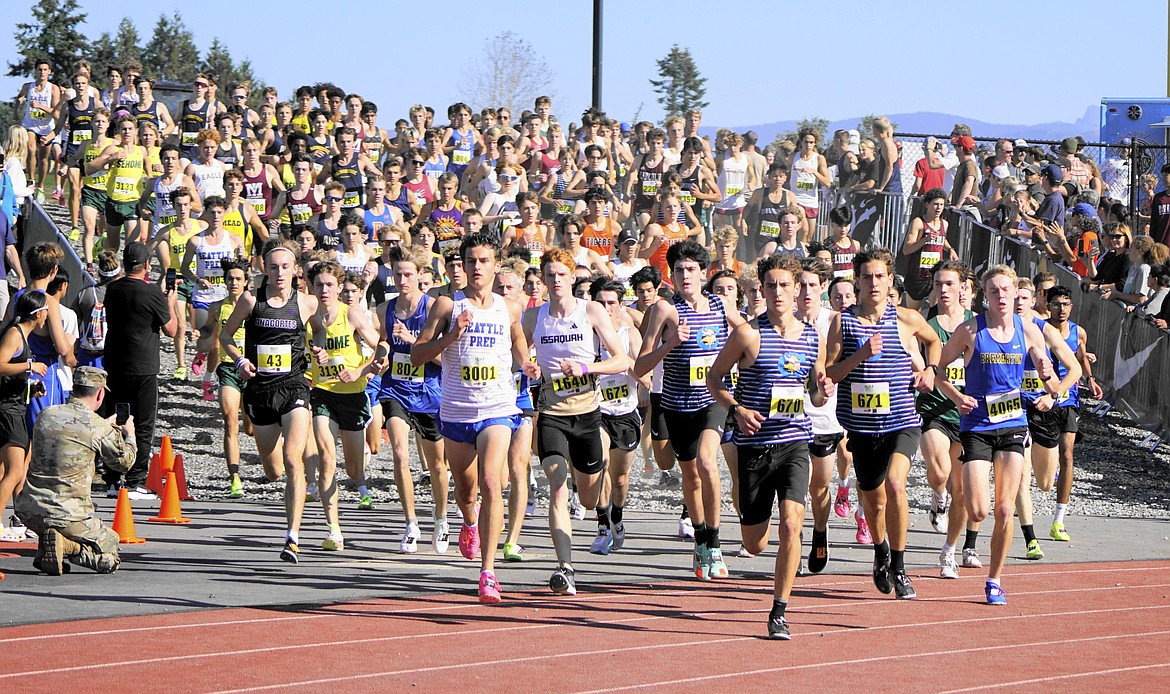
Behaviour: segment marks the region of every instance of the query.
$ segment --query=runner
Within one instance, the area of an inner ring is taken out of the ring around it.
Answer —
[[[194,325],[202,326],[207,324],[211,305],[224,299],[227,293],[221,260],[245,257],[243,242],[236,236],[228,232],[223,225],[226,215],[226,200],[217,196],[211,196],[204,201],[207,227],[197,235],[193,235],[188,239],[183,257],[178,269],[186,280],[192,283],[191,304],[194,311]],[[187,373],[185,362],[179,362],[173,375],[175,380],[185,380]]]
[[[363,456],[344,459],[347,478],[356,483],[359,496],[358,510],[372,510],[373,502],[368,493],[366,470],[379,452],[384,434],[384,419],[379,398],[382,386],[382,377],[375,372],[384,369],[385,364],[375,364],[369,371],[365,393],[371,416],[365,426]],[[351,308],[368,309],[368,315],[376,333],[381,334],[381,321],[376,310],[381,304],[367,300],[369,282],[365,273],[353,273],[347,272],[340,293],[341,300]],[[358,344],[365,359],[373,361],[377,350],[377,344],[368,344],[359,337]],[[377,282],[377,276],[372,279]]]
[[[189,240],[206,229],[207,223],[191,217],[194,197],[190,189],[179,187],[169,193],[168,207],[174,216],[173,222],[161,227],[149,244],[151,254],[158,257],[161,276],[165,277],[170,269],[174,269],[177,277],[183,278],[177,285],[175,315],[179,324],[174,339],[174,347],[177,366],[173,378],[186,379],[186,353],[187,305],[191,303],[194,285],[187,277],[187,267],[183,265]],[[163,210],[159,204],[156,209]]]
[[[932,391],[941,347],[938,337],[919,313],[888,303],[894,274],[894,256],[888,249],[879,248],[856,255],[855,265],[858,288],[858,303],[841,312],[832,322],[828,336],[828,374],[850,397],[837,399],[837,418],[849,434],[849,448],[853,454],[858,488],[874,544],[873,580],[881,593],[896,592],[898,599],[912,599],[917,595],[903,567],[909,514],[905,488],[911,458],[919,442],[921,419],[915,409],[911,390]],[[926,352],[926,367],[915,373],[910,352],[918,349],[915,340]]]
[[[665,140],[665,133],[658,129],[652,129],[646,137],[650,150],[646,153],[637,155],[632,166],[632,175],[627,177],[624,193],[624,197],[633,201],[632,213],[639,230],[646,230],[651,221],[650,211],[658,197],[662,176],[667,167],[663,151]],[[666,219],[674,219],[679,211],[675,209],[673,218],[668,211]]]
[[[810,480],[808,490],[814,523],[808,562],[809,572],[820,573],[826,567],[829,557],[827,532],[831,503],[829,487],[837,461],[838,452],[844,433],[836,414],[837,400],[835,392],[828,394],[824,402],[818,406],[811,392],[806,392],[803,407],[810,421],[812,438],[808,445],[810,460]],[[815,328],[821,345],[825,344],[830,324],[838,314],[824,307],[821,300],[831,274],[831,267],[820,259],[806,259],[797,278],[798,291],[795,308],[795,318]]]
[[[117,141],[107,146],[100,155],[86,165],[86,173],[95,173],[104,167],[108,167],[106,182],[107,199],[105,209],[106,229],[105,248],[116,251],[121,247],[121,229],[125,228],[127,243],[136,241],[139,222],[138,204],[142,196],[146,169],[146,149],[137,144],[137,127],[134,118],[123,114],[115,119],[112,127],[118,137]]]
[[[525,518],[535,512],[535,478],[532,470],[531,459],[534,452],[533,437],[533,420],[536,415],[531,390],[532,382],[524,372],[517,372],[513,374],[516,384],[516,405],[521,411],[521,423],[514,433],[509,446],[508,459],[509,478],[508,515],[507,531],[502,551],[505,561],[519,562],[524,560],[524,548],[519,542]],[[496,292],[509,301],[524,306],[527,299],[523,292],[523,273],[529,264],[516,260],[502,266],[496,277]]]
[[[687,229],[676,221],[661,223],[652,223],[644,228],[640,244],[639,256],[648,259],[651,265],[657,269],[664,280],[670,276],[670,268],[667,259],[669,248],[689,238],[699,236],[704,231],[698,226]],[[661,207],[666,219],[676,220],[681,207],[679,200],[673,197],[667,197],[661,201]]]
[[[104,107],[95,107],[92,116],[91,124],[94,135],[91,139],[85,141],[75,154],[70,167],[77,166],[83,179],[80,200],[82,229],[82,254],[88,268],[93,264],[95,241],[100,220],[104,220],[105,208],[108,200],[107,187],[108,168],[106,164],[91,166],[96,159],[104,153],[109,142],[106,134],[109,124],[109,113]],[[104,222],[102,228],[104,234]]]
[[[254,297],[249,292],[241,296],[228,320],[221,327],[220,344],[246,384],[243,396],[244,410],[253,423],[257,447],[266,477],[273,482],[285,476],[285,509],[287,532],[280,559],[294,564],[299,562],[299,533],[305,499],[304,448],[312,426],[312,417],[309,408],[309,386],[305,376],[306,325],[317,310],[317,300],[310,296],[299,296],[293,285],[296,269],[296,246],[286,241],[269,242],[264,255],[266,278]],[[245,326],[245,348],[242,352],[233,338],[241,325]]]
[[[940,388],[958,406],[961,414],[960,429],[963,448],[963,489],[969,518],[980,522],[992,511],[989,474],[994,467],[994,526],[985,595],[988,605],[1006,605],[1008,596],[999,582],[1010,545],[1014,521],[1014,507],[1023,470],[1023,449],[1027,433],[1027,418],[1020,389],[1025,377],[1024,355],[1029,354],[1049,393],[1066,393],[1081,375],[1080,366],[1065,342],[1016,316],[1017,276],[1007,265],[995,265],[981,277],[988,309],[986,313],[962,324],[954,331],[941,356],[947,365],[960,358],[966,362],[964,394],[959,392],[950,382],[944,370]],[[1044,351],[1046,345],[1067,370],[1064,378],[1055,380],[1052,365]]]
[[[43,186],[48,178],[52,160],[50,155],[54,134],[54,124],[53,115],[58,109],[61,98],[61,88],[48,81],[52,71],[48,60],[41,58],[34,63],[34,80],[23,84],[15,99],[18,111],[24,105],[22,118],[20,125],[35,137],[34,146],[29,148],[27,164],[28,180],[38,201],[43,201]]]
[[[538,376],[539,368],[529,360],[528,346],[521,323],[521,308],[490,292],[500,257],[500,247],[485,233],[465,236],[460,249],[462,264],[467,273],[467,286],[450,297],[438,297],[411,351],[411,365],[421,366],[441,355],[443,369],[440,414],[440,427],[456,486],[456,498],[464,519],[459,544],[462,555],[472,560],[481,552],[480,602],[495,603],[501,602],[501,587],[495,575],[495,552],[503,522],[502,486],[506,473],[508,441],[520,422],[512,376],[514,363],[530,376]],[[477,485],[482,490],[483,502],[477,513],[475,506]]]
[[[387,302],[381,326],[381,339],[388,351],[388,369],[384,372],[379,396],[391,445],[395,481],[406,521],[406,528],[399,546],[400,552],[415,553],[420,533],[415,512],[414,485],[410,467],[410,440],[412,432],[418,437],[421,460],[430,477],[434,500],[432,546],[436,554],[445,554],[449,546],[449,527],[447,519],[448,471],[439,424],[441,363],[435,362],[413,365],[410,358],[413,347],[435,304],[435,299],[422,293],[419,284],[420,270],[427,265],[418,252],[408,253],[400,247],[390,250],[389,255],[398,296]],[[362,503],[372,507],[363,489]],[[379,344],[378,356],[385,349]]]
[[[66,173],[70,184],[70,190],[68,204],[72,226],[70,233],[71,240],[76,241],[79,234],[80,225],[79,219],[82,190],[81,181],[84,172],[78,164],[78,154],[94,136],[93,118],[95,110],[101,106],[96,99],[91,96],[88,74],[77,74],[72,79],[73,89],[76,96],[70,101],[61,100],[53,116],[56,126],[54,137],[60,137],[63,131],[68,131],[68,139],[61,157],[61,173]]]
[[[747,203],[744,213],[745,222],[748,229],[743,257],[752,258],[760,258],[773,252],[780,241],[780,216],[794,200],[792,191],[784,187],[788,177],[788,172],[783,163],[771,164],[765,176],[765,186],[756,189]]]
[[[202,201],[212,196],[225,196],[223,180],[227,168],[224,163],[214,156],[221,140],[220,134],[216,130],[207,129],[195,134],[195,153],[184,172],[188,176],[194,181],[197,193]]]
[[[365,454],[365,428],[370,416],[365,388],[372,361],[363,354],[358,340],[368,345],[379,344],[378,333],[365,310],[358,306],[351,306],[339,300],[345,274],[340,265],[331,261],[315,264],[309,272],[309,278],[319,305],[309,320],[314,358],[311,397],[313,413],[313,427],[320,459],[318,488],[329,532],[322,545],[324,550],[339,551],[344,550],[344,539],[339,526],[336,474],[336,448],[340,441],[347,470],[361,465]]]
[[[810,476],[809,443],[813,438],[812,424],[803,407],[807,396],[813,405],[824,406],[836,389],[825,373],[825,346],[814,325],[799,320],[794,313],[802,269],[800,262],[786,256],[771,256],[759,262],[758,267],[768,310],[751,322],[737,326],[704,378],[717,407],[732,412],[737,426],[733,436],[742,473],[739,490],[742,534],[745,551],[758,555],[767,547],[773,506],[779,501],[778,548],[775,570],[772,607],[768,619],[768,638],[786,640],[791,639],[785,613],[800,562],[802,525]],[[734,398],[727,389],[724,378],[738,365],[739,379]]]
[[[694,574],[702,580],[728,577],[718,535],[721,500],[720,481],[717,460],[718,448],[727,419],[727,410],[715,402],[705,386],[705,376],[730,330],[744,323],[737,310],[713,295],[703,295],[702,288],[709,260],[708,252],[696,242],[688,240],[671,247],[667,254],[667,260],[674,274],[676,293],[672,302],[655,302],[648,311],[643,332],[645,337],[635,368],[636,376],[643,376],[661,361],[664,367],[663,388],[661,403],[671,445],[678,457],[683,476],[684,502],[692,519],[695,541]]]
[[[906,290],[913,302],[912,307],[917,308],[929,296],[935,281],[932,277],[932,268],[944,260],[958,261],[958,256],[947,240],[948,222],[941,217],[947,203],[946,193],[940,188],[928,190],[923,197],[923,215],[915,218],[911,221],[901,250],[902,254],[910,259],[910,268],[906,281]]]
[[[221,106],[208,98],[210,91],[210,81],[206,75],[200,73],[195,76],[192,87],[194,99],[183,100],[179,110],[178,128],[180,133],[180,145],[184,150],[187,158],[194,159],[199,151],[198,136],[203,132],[213,128],[215,116]]]
[[[550,294],[548,302],[523,314],[524,337],[535,346],[536,360],[541,378],[536,408],[540,415],[535,423],[538,454],[550,487],[549,525],[558,564],[548,583],[555,594],[576,595],[575,576],[571,561],[572,543],[572,524],[568,508],[570,483],[576,482],[580,502],[585,509],[596,508],[602,491],[605,468],[604,449],[598,433],[602,423],[597,377],[626,374],[632,364],[603,306],[577,298],[572,295],[572,272],[576,266],[574,257],[565,249],[549,249],[541,258],[541,277]],[[604,347],[607,358],[596,362],[595,342]]]

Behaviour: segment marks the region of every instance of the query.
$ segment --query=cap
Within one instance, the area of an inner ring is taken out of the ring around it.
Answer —
[[[625,122],[620,122],[620,131],[623,133],[627,133],[631,132],[631,126]]]
[[[743,133],[742,137],[745,143],[756,143],[758,140],[758,134],[753,130],[748,130],[747,132]]]
[[[1023,139],[1016,139],[1014,142],[1014,146],[1017,148],[1023,148],[1025,149],[1029,147],[1027,141]]]
[[[1084,202],[1076,204],[1072,209],[1072,213],[1092,217],[1097,217],[1097,211],[1093,206]]]
[[[1079,141],[1074,137],[1069,137],[1062,140],[1060,147],[1062,151],[1068,154],[1074,154],[1078,151]]]
[[[963,135],[965,136],[956,136],[952,138],[952,142],[958,147],[969,153],[975,152],[976,146],[976,141],[970,136]]]
[[[1072,162],[1070,158],[1062,156],[1054,158],[1053,163],[1063,168],[1068,169],[1072,169]]]
[[[1042,169],[1041,174],[1054,183],[1058,183],[1064,180],[1064,173],[1058,165],[1054,164],[1049,164]]]
[[[124,251],[123,258],[123,266],[128,272],[139,266],[146,265],[149,261],[150,255],[148,247],[144,244],[140,242],[128,243]]]
[[[81,386],[95,389],[107,387],[107,372],[96,367],[90,366],[78,366],[73,371],[73,382],[75,386]]]
[[[618,245],[622,245],[628,243],[637,243],[639,239],[636,231],[632,229],[624,229],[619,234],[617,238]]]
[[[1004,164],[1000,164],[992,169],[992,175],[1002,180],[1011,176],[1012,172],[1008,166]]]
[[[1021,191],[1026,189],[1025,185],[1018,183],[1010,183],[1004,186],[1003,189],[1004,194],[1008,196],[1012,196]]]
[[[1040,167],[1034,163],[1029,163],[1022,168],[1023,171],[1028,172],[1034,174],[1040,174]]]

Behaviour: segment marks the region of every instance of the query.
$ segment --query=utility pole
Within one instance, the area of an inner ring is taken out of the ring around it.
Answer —
[[[592,73],[592,107],[600,111],[602,107],[601,91],[602,87],[602,28],[603,0],[593,0],[593,50]],[[1168,95],[1170,95],[1170,77],[1168,77]],[[1168,6],[1170,6],[1170,0],[1168,0]]]

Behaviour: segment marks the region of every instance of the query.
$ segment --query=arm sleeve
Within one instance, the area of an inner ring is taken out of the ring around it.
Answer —
[[[112,469],[122,473],[129,470],[135,461],[136,453],[136,442],[133,437],[124,436],[121,430],[115,428],[105,420],[95,416],[94,421],[94,442],[97,449],[99,460]]]

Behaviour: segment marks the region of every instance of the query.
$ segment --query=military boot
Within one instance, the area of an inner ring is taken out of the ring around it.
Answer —
[[[58,576],[69,572],[70,566],[64,563],[67,554],[66,545],[71,543],[76,546],[76,544],[60,535],[56,530],[50,528],[39,534],[38,548],[33,560],[33,564],[36,569],[51,576]]]
[[[117,570],[120,561],[116,554],[97,553],[90,546],[80,546],[77,553],[68,557],[73,564],[89,568],[100,574],[112,574]]]

